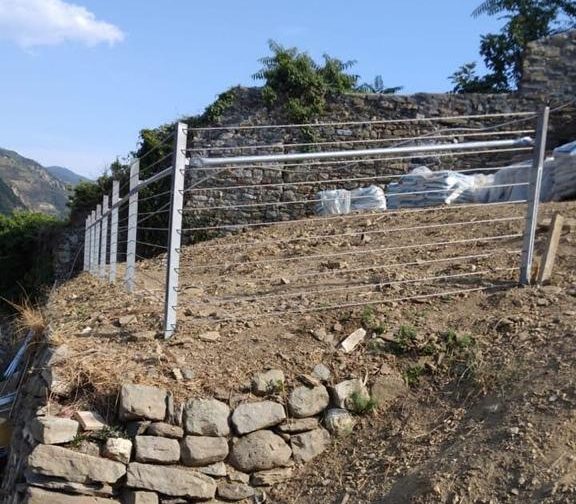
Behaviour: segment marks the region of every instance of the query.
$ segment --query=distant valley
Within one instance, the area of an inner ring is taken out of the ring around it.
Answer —
[[[6,214],[18,209],[40,212],[59,217],[65,217],[68,210],[66,205],[70,188],[87,179],[66,168],[57,166],[45,167],[36,161],[22,156],[16,152],[0,148],[0,213]]]

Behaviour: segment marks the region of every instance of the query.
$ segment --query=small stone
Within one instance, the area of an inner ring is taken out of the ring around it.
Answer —
[[[283,390],[285,379],[283,371],[278,369],[272,369],[265,372],[258,373],[252,377],[251,384],[251,389],[254,394],[259,395],[275,394]]]
[[[250,475],[240,471],[230,466],[227,466],[228,476],[228,480],[233,482],[237,482],[244,483],[248,484],[250,480]]]
[[[124,384],[121,389],[120,398],[119,415],[121,420],[130,420],[143,418],[148,420],[163,421],[166,413],[166,402],[167,394],[165,390],[144,385]]]
[[[284,466],[288,465],[292,452],[290,448],[281,437],[267,430],[263,430],[254,432],[240,438],[234,443],[232,448],[229,461],[235,468],[248,473],[263,470]]]
[[[248,485],[241,483],[233,483],[224,481],[220,481],[217,486],[217,495],[223,499],[229,501],[238,501],[252,497],[255,493],[253,488]]]
[[[198,467],[222,461],[228,456],[229,451],[227,439],[222,437],[192,436],[187,436],[182,443],[182,463],[188,466]]]
[[[131,491],[126,494],[126,504],[159,504],[159,498],[157,494],[153,492],[141,491]]]
[[[314,367],[312,374],[319,380],[323,382],[327,382],[329,381],[331,377],[331,373],[330,369],[326,366],[324,364],[320,363]]]
[[[120,327],[125,327],[131,324],[135,324],[137,321],[137,317],[134,315],[127,315],[121,317],[117,319],[117,325]]]
[[[144,464],[133,462],[128,467],[126,485],[131,488],[136,488],[153,491],[171,497],[181,497],[196,500],[208,500],[214,498],[216,491],[216,483],[212,478],[196,471],[174,467]]]
[[[173,368],[172,370],[172,374],[175,380],[179,381],[183,381],[184,378],[182,372],[179,368]]]
[[[216,477],[223,477],[227,476],[228,472],[226,464],[223,462],[218,462],[202,467],[197,468],[198,471],[209,476]]]
[[[353,351],[365,338],[367,333],[363,328],[359,328],[342,341],[340,345],[342,349],[345,353],[349,353]]]
[[[193,370],[190,368],[182,368],[181,371],[182,375],[184,380],[188,381],[193,380],[195,375]]]
[[[169,464],[178,462],[180,458],[180,445],[178,440],[154,436],[138,436],[134,439],[135,453],[135,460],[138,462],[164,464]]]
[[[80,425],[84,431],[90,431],[90,432],[102,430],[108,426],[105,421],[98,413],[90,411],[78,411],[73,414],[73,419],[79,422]]]
[[[130,462],[133,444],[129,439],[119,438],[108,438],[102,452],[103,457],[126,464]]]
[[[287,467],[285,468],[279,468],[263,471],[256,472],[251,475],[251,484],[255,486],[271,486],[288,480],[293,477],[294,473],[294,469],[291,467]]]
[[[77,421],[65,418],[48,416],[36,417],[29,423],[29,429],[32,435],[37,441],[46,445],[62,444],[72,441],[77,436],[79,425]]]
[[[230,409],[225,403],[212,399],[192,399],[186,405],[184,411],[184,423],[186,432],[190,434],[209,436],[228,436],[230,433],[229,421]]]
[[[305,463],[316,457],[328,448],[331,442],[330,435],[325,429],[320,428],[315,430],[296,435],[291,438],[291,443],[294,460],[298,463]]]
[[[352,379],[341,382],[332,388],[334,403],[340,408],[344,408],[354,412],[357,408],[354,398],[368,401],[370,397],[368,390],[364,384],[358,379]]]
[[[273,401],[260,401],[262,402],[244,403],[237,407],[232,415],[231,420],[237,432],[241,435],[276,425],[280,423],[286,419],[285,411],[283,406]]]
[[[308,418],[294,419],[289,419],[284,423],[278,426],[277,428],[281,433],[294,434],[308,431],[316,429],[319,427],[319,423],[317,419],[313,417]]]
[[[171,425],[167,423],[161,422],[157,422],[151,424],[146,431],[146,434],[152,436],[157,436],[178,439],[184,437],[184,432],[182,428],[177,426]]]
[[[520,432],[520,431],[519,427],[511,427],[509,430],[510,434],[514,436],[519,434]]]
[[[329,395],[327,389],[322,385],[312,388],[304,387],[306,386],[297,387],[291,392],[288,401],[288,406],[292,415],[297,418],[310,417],[318,414],[324,410],[329,404]]]
[[[220,338],[220,333],[217,331],[210,331],[208,332],[202,333],[198,335],[198,339],[202,341],[209,342],[214,342],[219,340]]]
[[[343,437],[349,435],[353,430],[355,423],[355,419],[346,409],[334,408],[326,411],[324,419],[324,424],[330,433],[338,437]]]

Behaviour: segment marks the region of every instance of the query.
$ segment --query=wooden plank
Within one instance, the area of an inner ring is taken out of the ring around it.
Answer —
[[[549,231],[544,255],[539,269],[538,284],[542,284],[550,280],[562,231],[564,219],[557,211],[553,217]]]

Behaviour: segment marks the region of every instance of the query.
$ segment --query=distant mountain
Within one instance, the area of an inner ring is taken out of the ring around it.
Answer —
[[[60,217],[67,215],[68,189],[64,183],[52,175],[41,165],[35,161],[24,157],[16,152],[0,148],[0,178],[3,182],[0,186],[0,211],[6,213],[15,208],[23,208]]]
[[[25,209],[25,206],[20,200],[14,193],[10,187],[0,178],[0,214],[8,214],[17,209]]]
[[[67,168],[58,166],[49,166],[45,167],[46,171],[59,180],[64,183],[68,185],[74,186],[84,181],[89,181],[89,179],[78,174]]]

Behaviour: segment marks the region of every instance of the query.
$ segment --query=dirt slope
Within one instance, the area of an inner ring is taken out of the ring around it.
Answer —
[[[245,383],[253,373],[267,367],[280,367],[291,383],[321,361],[332,369],[334,381],[358,376],[371,383],[384,373],[399,373],[410,385],[408,394],[360,420],[352,437],[340,441],[314,463],[302,468],[294,481],[270,490],[269,499],[275,503],[338,503],[348,494],[348,503],[428,503],[573,502],[576,472],[574,361],[576,316],[576,230],[565,229],[552,284],[544,288],[503,288],[517,278],[520,220],[504,221],[477,227],[471,224],[414,231],[391,237],[391,228],[521,217],[523,210],[489,208],[458,212],[453,218],[446,212],[362,218],[354,223],[339,221],[319,229],[312,225],[290,230],[286,225],[230,236],[183,250],[179,333],[169,342],[151,339],[160,326],[163,256],[139,263],[139,289],[135,297],[85,274],[62,286],[53,297],[48,311],[54,338],[66,341],[77,356],[62,372],[71,379],[73,401],[95,403],[105,410],[107,400],[114,402],[119,382],[131,381],[166,386],[179,398],[212,394],[243,399]],[[361,325],[368,330],[370,341],[345,356],[334,344]],[[543,205],[542,222],[558,209],[568,218],[576,218],[576,203]],[[405,300],[408,296],[489,287],[498,289]],[[511,235],[496,245],[466,240],[497,235]],[[415,244],[460,240],[458,245],[411,248]],[[451,279],[429,282],[411,282],[416,279],[451,275]],[[183,381],[174,370],[191,370],[195,378]],[[201,336],[207,331],[218,331],[220,337],[212,342]],[[488,255],[454,262],[431,260]],[[360,305],[325,311],[332,304],[356,304]],[[358,286],[358,291],[332,291],[345,286]],[[354,251],[348,256],[315,257]],[[538,239],[540,249],[545,237],[542,227]],[[360,251],[386,249],[364,255]],[[390,270],[389,265],[411,263]],[[131,313],[134,320],[118,320]]]

